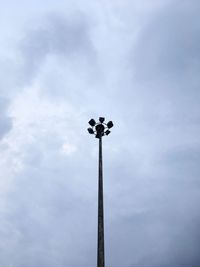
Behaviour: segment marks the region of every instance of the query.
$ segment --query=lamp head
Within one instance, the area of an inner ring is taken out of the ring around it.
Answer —
[[[89,128],[87,129],[90,134],[94,134],[94,130],[91,128]]]
[[[102,124],[105,120],[105,118],[103,117],[99,117],[99,120]]]
[[[109,129],[113,127],[113,122],[111,121],[110,120],[107,124],[107,126]]]
[[[96,123],[94,119],[91,119],[88,123],[93,127],[94,127]]]
[[[111,133],[111,131],[107,130],[106,130],[105,134],[108,135]]]

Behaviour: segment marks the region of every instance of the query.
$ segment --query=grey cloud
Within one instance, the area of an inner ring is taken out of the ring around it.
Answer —
[[[171,81],[176,81],[177,77],[179,77],[179,83],[181,80],[185,81],[195,79],[199,72],[200,68],[200,56],[199,52],[200,40],[200,33],[199,26],[200,26],[198,10],[199,10],[199,2],[194,0],[189,2],[177,1],[171,3],[166,7],[158,12],[148,23],[145,29],[140,33],[140,40],[135,51],[134,59],[136,63],[135,74],[141,80],[158,80],[163,79]]]
[[[46,17],[46,20],[37,28],[27,33],[24,38],[21,42],[21,49],[24,60],[25,65],[24,67],[26,76],[30,78],[36,74],[40,69],[42,64],[48,55],[56,55],[61,57],[67,61],[78,56],[80,58],[85,58],[90,61],[94,56],[94,49],[90,38],[89,25],[85,17],[78,13],[75,19],[67,19],[61,15],[54,15]]]
[[[10,54],[6,54],[1,58],[0,63],[1,76],[0,87],[1,94],[5,97],[12,97],[19,93],[27,84],[29,85],[40,72],[49,56],[52,57],[58,58],[58,61],[51,62],[58,68],[53,70],[56,73],[50,73],[48,77],[42,78],[50,81],[44,81],[49,88],[50,93],[52,86],[55,94],[55,80],[63,88],[62,80],[66,79],[66,74],[60,77],[61,68],[66,68],[66,65],[76,62],[72,68],[80,68],[79,73],[83,72],[84,67],[95,66],[96,55],[90,34],[91,24],[84,15],[77,11],[74,17],[70,17],[58,14],[51,15],[47,15],[41,19],[40,24],[38,21],[37,26],[30,26],[26,32],[22,33],[16,45],[10,48],[11,49]],[[59,92],[59,85],[57,89]]]
[[[123,181],[121,188],[116,195],[116,185],[114,179],[112,182],[112,198],[107,197],[107,209],[113,213],[112,216],[105,214],[109,217],[106,235],[107,237],[107,245],[109,252],[109,266],[146,267],[161,266],[165,267],[178,266],[189,266],[198,267],[200,263],[200,259],[198,251],[200,244],[200,237],[198,233],[198,226],[200,221],[198,205],[200,198],[199,190],[200,186],[199,175],[199,161],[200,151],[198,147],[188,147],[184,146],[158,155],[160,161],[155,163],[157,171],[153,174],[149,172],[145,178],[136,166],[133,167],[132,174],[126,172],[124,176],[120,171],[129,169],[130,162],[135,163],[134,158],[129,156],[129,161],[124,160],[120,160],[119,172]]]
[[[12,120],[7,113],[7,109],[8,101],[6,99],[0,98],[0,140],[3,137],[11,130],[12,126]]]
[[[1,75],[0,84],[0,95],[5,98],[10,98],[16,95],[17,92],[18,94],[19,89],[23,83],[23,75],[21,71],[21,63],[19,63],[20,61],[18,57],[7,56],[7,54],[5,54],[0,60],[0,71]]]
[[[200,182],[198,178],[200,174],[199,164],[200,160],[200,149],[199,145],[197,145],[193,144],[193,146],[189,146],[185,145],[181,147],[175,147],[170,151],[165,153],[163,157],[159,160],[160,165],[160,169],[165,166],[170,166],[172,167],[174,172],[169,174],[173,176],[172,177],[174,183],[178,181],[183,183],[186,182],[186,184],[193,184],[196,180],[197,186],[199,182]],[[167,173],[167,169],[164,169],[163,172]]]
[[[198,16],[199,1],[182,2],[178,1],[168,1],[168,5],[161,9],[156,10],[146,21],[146,25],[139,31],[138,38],[133,46],[132,50],[128,51],[129,69],[132,82],[121,86],[125,87],[126,94],[119,91],[120,102],[125,101],[126,105],[125,112],[133,117],[137,125],[136,134],[138,130],[142,132],[146,131],[149,138],[152,131],[154,132],[154,136],[158,134],[162,138],[164,143],[172,144],[178,139],[184,142],[183,138],[185,135],[185,142],[192,142],[192,139],[196,140],[196,134],[199,133],[199,108],[200,94],[199,85],[200,55],[198,47],[200,46],[199,15]]]
[[[94,200],[95,190],[90,191],[91,182],[93,178],[92,172],[96,173],[93,166],[88,167],[80,152],[75,153],[75,155],[70,157],[64,157],[60,156],[55,145],[57,141],[46,139],[48,140],[37,140],[37,146],[34,144],[27,150],[24,156],[26,163],[26,167],[16,178],[14,184],[14,190],[6,196],[7,207],[7,211],[4,215],[4,223],[10,226],[9,234],[4,227],[0,227],[1,236],[1,240],[0,244],[2,248],[0,262],[2,265],[8,263],[8,257],[10,263],[17,267],[25,266],[29,267],[36,266],[59,266],[57,267],[72,266],[77,267],[81,265],[86,266],[92,266],[95,260],[96,230],[96,217],[92,215],[96,212],[96,205]],[[48,147],[48,152],[43,150],[43,146]],[[92,183],[96,189],[95,182]]]

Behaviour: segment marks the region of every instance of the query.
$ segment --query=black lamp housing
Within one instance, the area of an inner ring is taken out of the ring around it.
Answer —
[[[113,127],[113,122],[111,121],[110,120],[107,124],[107,126],[109,129]]]
[[[94,119],[91,119],[88,123],[93,127],[97,124],[96,123]]]
[[[103,117],[99,117],[99,120],[102,124],[105,120],[105,118]]]
[[[111,133],[111,131],[107,130],[106,130],[105,134],[108,135]]]
[[[91,128],[89,128],[87,129],[90,134],[94,134],[94,130]]]

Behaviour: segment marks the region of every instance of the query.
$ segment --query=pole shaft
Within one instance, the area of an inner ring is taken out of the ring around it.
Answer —
[[[103,172],[102,153],[102,137],[100,137],[99,140],[99,165],[98,190],[98,242],[97,263],[97,267],[102,267],[106,266],[104,264],[104,220],[103,201]]]

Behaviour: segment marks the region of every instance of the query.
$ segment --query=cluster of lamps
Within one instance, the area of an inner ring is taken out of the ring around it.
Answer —
[[[109,129],[113,127],[113,123],[114,122],[110,121],[107,123],[103,122],[105,121],[105,118],[103,117],[99,117],[99,122],[97,122],[93,119],[92,119],[87,123],[89,123],[91,127],[87,129],[90,134],[94,134],[96,138],[100,138],[105,135],[109,135],[111,131]]]

